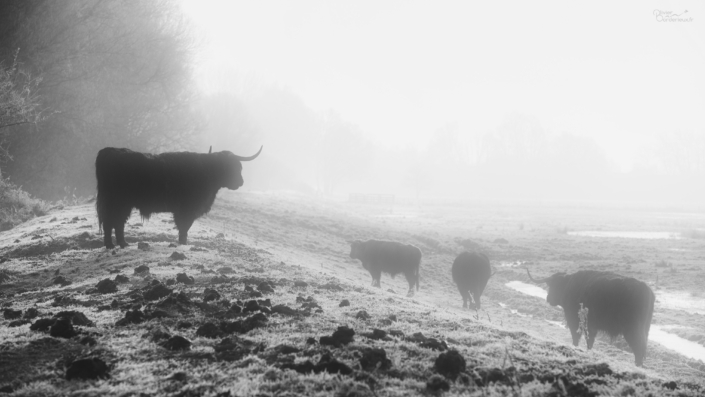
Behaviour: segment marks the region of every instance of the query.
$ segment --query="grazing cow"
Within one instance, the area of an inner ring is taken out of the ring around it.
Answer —
[[[622,334],[634,353],[636,366],[642,366],[646,353],[648,336],[653,313],[655,298],[653,291],[644,283],[634,278],[603,271],[583,270],[572,274],[558,273],[544,279],[534,280],[527,269],[527,274],[534,283],[547,283],[548,287],[547,302],[553,306],[560,305],[564,310],[565,317],[573,339],[573,343],[576,347],[581,339],[579,313],[582,305],[587,309],[587,348],[592,349],[597,331],[602,331],[614,338]]]
[[[457,256],[452,265],[452,274],[453,280],[457,285],[459,291],[463,299],[463,308],[468,308],[468,300],[472,299],[476,309],[481,309],[481,304],[480,299],[489,279],[495,273],[491,273],[491,268],[489,259],[484,253],[470,252],[463,252]]]
[[[390,274],[393,278],[396,274],[404,273],[409,285],[408,296],[414,295],[413,286],[418,290],[419,286],[419,270],[422,254],[419,248],[414,246],[391,241],[387,241],[369,240],[364,242],[358,240],[351,242],[351,247],[350,258],[361,260],[363,267],[368,270],[373,279],[372,286],[380,287],[380,280],[382,272]]]
[[[124,249],[127,245],[124,234],[124,226],[133,208],[137,208],[143,218],[148,219],[153,213],[166,212],[173,212],[174,221],[179,232],[179,244],[187,244],[187,234],[195,219],[205,214],[209,211],[220,188],[235,190],[243,185],[241,161],[249,161],[254,159],[260,154],[262,147],[254,156],[242,157],[227,151],[213,153],[173,152],[158,154],[139,153],[128,149],[108,147],[100,150],[96,158],[97,196],[96,204],[99,223],[104,232],[104,243],[107,248],[114,248],[112,241],[112,230],[115,229],[117,244]]]

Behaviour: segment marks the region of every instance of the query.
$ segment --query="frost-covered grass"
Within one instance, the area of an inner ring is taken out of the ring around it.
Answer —
[[[545,321],[561,322],[563,314],[540,299],[526,296],[503,285],[509,280],[527,281],[521,268],[503,268],[492,279],[483,298],[483,311],[461,310],[460,297],[448,274],[457,240],[473,239],[488,250],[493,261],[520,261],[542,275],[561,268],[600,267],[616,258],[631,257],[637,261],[617,261],[620,270],[644,276],[655,260],[638,261],[644,242],[620,242],[618,249],[561,234],[557,239],[552,221],[521,220],[522,228],[506,214],[465,214],[484,224],[483,231],[463,232],[451,217],[400,219],[367,218],[360,210],[340,203],[303,201],[297,198],[242,193],[219,202],[210,215],[197,221],[190,235],[191,246],[167,247],[177,237],[169,216],[158,216],[144,224],[135,216],[128,225],[128,238],[150,243],[149,251],[138,250],[135,242],[125,250],[83,249],[40,254],[51,239],[31,239],[38,233],[69,244],[77,239],[98,239],[92,206],[72,207],[52,213],[0,235],[0,253],[12,259],[0,265],[12,277],[0,283],[0,305],[17,310],[37,309],[43,319],[62,311],[80,311],[96,325],[76,327],[83,333],[70,339],[54,338],[25,326],[8,327],[11,320],[0,319],[0,387],[9,386],[16,395],[228,395],[293,395],[390,396],[439,394],[426,386],[438,373],[435,363],[441,352],[408,338],[418,332],[462,354],[467,367],[456,380],[446,379],[449,395],[674,395],[695,396],[704,393],[699,365],[650,342],[645,369],[636,368],[623,340],[599,339],[592,351],[569,346],[569,332]],[[404,277],[382,277],[382,289],[369,287],[370,277],[349,255],[348,239],[373,237],[413,242],[424,250],[420,291],[408,299]],[[200,325],[248,318],[224,313],[232,304],[252,299],[246,289],[264,281],[274,284],[274,291],[259,298],[300,311],[300,315],[269,314],[266,325],[243,333],[222,334],[212,338],[197,334]],[[130,309],[150,313],[169,297],[151,303],[140,298],[151,283],[172,280],[179,272],[195,278],[195,285],[174,284],[172,297],[182,291],[194,303],[187,312],[120,327],[115,325]],[[109,365],[110,379],[65,381],[66,365],[81,357],[99,357]],[[282,368],[288,364],[317,363],[327,355],[353,369],[351,374],[302,373]],[[331,335],[341,325],[355,330],[354,341],[339,347],[308,344],[307,339]],[[390,369],[363,369],[360,360],[369,348],[383,348],[391,364]],[[236,358],[219,355],[218,346],[225,338],[251,343],[251,351]],[[188,351],[169,351],[154,337],[161,332],[182,336],[193,343]],[[100,280],[120,274],[130,277],[115,293],[97,294],[90,292]],[[665,311],[656,314],[655,322],[678,324],[679,314]],[[377,329],[396,332],[384,340],[374,340],[362,335]],[[201,305],[205,288],[218,290],[221,299]],[[304,314],[302,301],[310,297],[322,310]],[[227,266],[233,269],[224,283],[213,282]],[[72,282],[67,286],[54,285],[52,280],[60,274]],[[168,259],[175,250],[184,253],[188,259],[179,261]],[[281,344],[299,350],[289,354],[277,352]],[[140,264],[151,268],[148,274],[133,274]],[[80,343],[86,335],[96,339],[95,347]],[[668,275],[660,280],[676,284],[678,275]],[[34,248],[13,257],[18,246]],[[674,380],[679,390],[663,387]],[[356,318],[363,309],[370,318]],[[510,244],[493,242],[502,236]],[[350,306],[340,307],[341,300],[348,299]],[[695,333],[698,326],[680,330]],[[669,248],[660,241],[655,248]]]

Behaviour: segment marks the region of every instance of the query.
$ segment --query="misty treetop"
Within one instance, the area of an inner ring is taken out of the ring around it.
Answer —
[[[36,99],[44,117],[35,123],[16,125],[2,130],[3,148],[8,152],[1,170],[31,193],[47,198],[60,198],[68,193],[67,189],[82,195],[92,194],[95,188],[93,164],[97,151],[104,146],[122,146],[151,151],[181,148],[190,143],[196,131],[197,118],[191,116],[194,93],[191,74],[193,37],[176,1],[162,0],[139,2],[118,1],[74,0],[57,2],[38,0],[9,0],[0,3],[0,60],[6,72],[8,67],[37,78],[35,86],[25,86],[25,99]]]
[[[19,68],[15,57],[9,65],[0,64],[0,134],[3,130],[19,125],[39,121],[38,100],[36,92],[36,87],[41,80],[32,78],[27,72]],[[0,156],[7,155],[3,151]]]

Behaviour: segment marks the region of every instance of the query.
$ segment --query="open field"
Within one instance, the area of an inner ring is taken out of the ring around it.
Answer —
[[[105,395],[292,395],[296,394],[381,395],[429,394],[448,386],[448,395],[701,395],[705,389],[705,357],[685,357],[672,342],[682,344],[690,354],[705,346],[705,312],[702,286],[705,282],[705,213],[610,207],[444,201],[396,204],[393,208],[281,193],[221,192],[212,213],[196,222],[189,235],[190,246],[168,247],[177,237],[167,213],[144,222],[134,213],[125,232],[131,247],[108,252],[102,247],[92,204],[58,210],[0,234],[0,252],[6,260],[0,266],[0,301],[5,312],[38,313],[37,318],[0,319],[0,390],[20,395]],[[623,339],[600,338],[592,351],[570,345],[570,332],[562,327],[563,311],[548,305],[544,299],[521,292],[528,280],[524,267],[541,277],[557,272],[584,269],[610,270],[646,281],[658,295],[645,366],[637,369]],[[349,254],[348,240],[372,238],[412,243],[422,249],[421,290],[407,299],[405,278],[382,276],[382,289],[372,288],[370,275]],[[460,296],[451,280],[450,267],[456,254],[467,248],[486,251],[497,271],[484,293],[482,311],[463,310]],[[94,380],[65,380],[68,368],[83,357],[104,360],[109,378]],[[78,334],[62,338],[29,328],[40,319],[69,318]],[[433,364],[445,349],[456,349],[466,360],[466,368],[457,375]],[[320,338],[329,335],[341,325],[355,330],[353,342],[336,346],[322,345]],[[96,291],[99,280],[125,275],[115,291]],[[179,350],[177,334],[191,342],[187,350]],[[387,362],[372,348],[385,350]],[[171,258],[174,252],[185,254],[185,259]],[[134,271],[143,264],[150,268],[145,272]],[[72,311],[84,313],[87,322],[76,316]],[[346,298],[351,306],[338,306]],[[217,290],[218,298],[204,289]]]

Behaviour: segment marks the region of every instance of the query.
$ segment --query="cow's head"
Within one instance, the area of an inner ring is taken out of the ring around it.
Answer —
[[[244,182],[242,175],[242,167],[241,162],[254,160],[260,154],[263,145],[256,154],[246,157],[236,155],[229,151],[223,151],[211,154],[209,150],[209,155],[218,156],[219,162],[219,168],[218,173],[220,174],[221,182],[221,186],[233,190],[235,190],[242,186]]]
[[[348,241],[351,245],[351,249],[350,256],[352,259],[361,259],[360,254],[361,256],[362,246],[362,241],[356,240],[354,241]]]
[[[527,267],[527,273],[532,282],[537,283],[546,283],[548,286],[547,302],[553,306],[562,305],[566,293],[567,283],[567,274],[562,272],[556,273],[549,277],[537,280],[533,279]]]

